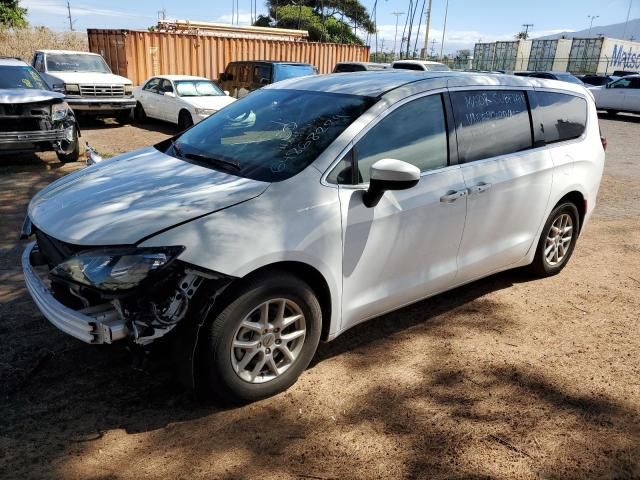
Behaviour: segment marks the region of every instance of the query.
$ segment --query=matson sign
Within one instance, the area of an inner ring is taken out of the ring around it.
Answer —
[[[624,45],[614,44],[613,53],[611,57],[611,65],[614,67],[619,67],[628,70],[640,70],[640,52],[634,52],[631,46],[626,50]]]

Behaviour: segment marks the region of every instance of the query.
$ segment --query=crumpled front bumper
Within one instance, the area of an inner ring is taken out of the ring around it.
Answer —
[[[118,313],[111,304],[106,304],[87,308],[77,311],[67,307],[54,298],[44,282],[38,275],[31,264],[31,254],[36,247],[36,242],[32,242],[27,247],[22,256],[22,264],[25,282],[28,290],[32,297],[34,302],[45,317],[55,326],[62,331],[89,344],[109,344],[115,341],[126,338],[130,333],[125,321],[121,319]]]
[[[0,132],[0,144],[19,144],[28,143],[51,142],[61,141],[67,139],[67,135],[64,129],[56,129],[52,130],[23,131],[9,132]]]

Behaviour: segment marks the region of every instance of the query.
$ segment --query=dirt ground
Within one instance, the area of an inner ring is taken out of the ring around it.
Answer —
[[[138,479],[143,478],[269,479],[478,478],[515,479],[640,479],[640,117],[602,118],[601,127],[609,139],[607,163],[596,214],[583,233],[569,266],[555,278],[533,281],[521,272],[505,272],[384,316],[351,330],[332,343],[321,346],[311,367],[288,392],[242,408],[224,409],[198,402],[174,381],[166,365],[154,360],[146,372],[134,371],[125,348],[88,346],[54,329],[38,312],[24,289],[18,261],[23,248],[16,240],[29,198],[52,180],[79,167],[58,164],[50,154],[2,161],[0,172],[0,478]],[[96,124],[84,130],[85,140],[103,153],[119,153],[160,140],[175,131],[158,123],[140,127]]]

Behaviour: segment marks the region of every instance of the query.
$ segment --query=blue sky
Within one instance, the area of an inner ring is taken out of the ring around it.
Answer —
[[[468,48],[481,39],[485,41],[511,39],[524,23],[532,23],[534,37],[565,30],[580,30],[589,27],[588,15],[599,15],[593,26],[624,22],[630,0],[540,0],[528,2],[513,0],[449,0],[449,11],[445,41],[445,52],[453,52],[460,48]],[[230,22],[232,0],[71,0],[72,14],[76,21],[74,25],[77,31],[89,28],[145,28],[155,24],[159,9],[166,8],[166,17],[221,22]],[[22,0],[22,5],[29,9],[29,20],[32,25],[44,25],[56,30],[69,29],[66,17],[66,0]],[[393,12],[407,12],[409,2],[397,0],[378,0],[379,44],[384,40],[384,50],[391,50],[394,41],[395,23]],[[436,50],[440,47],[446,0],[433,0],[432,29],[433,38],[437,38]],[[249,23],[251,0],[239,0],[241,23]],[[630,18],[640,18],[640,0],[634,0]],[[370,10],[374,0],[363,0],[364,5]],[[258,0],[259,12],[265,10],[264,1]],[[404,24],[404,17],[400,17],[400,32]]]

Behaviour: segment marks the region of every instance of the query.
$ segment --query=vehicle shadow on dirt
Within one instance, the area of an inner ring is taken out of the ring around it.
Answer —
[[[403,345],[419,337],[434,350],[430,356],[436,363],[418,359],[417,370],[401,382],[373,386],[365,381],[361,394],[351,401],[333,422],[301,416],[306,393],[298,388],[256,404],[226,410],[197,400],[174,381],[168,361],[153,356],[144,371],[131,370],[131,356],[122,346],[102,347],[84,345],[50,327],[31,304],[18,276],[2,279],[3,286],[14,294],[2,298],[0,335],[6,347],[0,355],[0,375],[3,379],[0,396],[0,473],[4,464],[13,473],[50,471],[52,476],[64,476],[76,459],[92,455],[91,444],[113,430],[124,429],[128,434],[146,433],[133,450],[121,449],[110,452],[110,462],[136,478],[135,466],[141,457],[152,463],[168,455],[164,473],[168,479],[184,474],[197,465],[228,459],[229,452],[242,451],[242,456],[234,460],[233,473],[213,472],[210,478],[253,478],[268,470],[293,472],[309,478],[361,478],[357,451],[344,451],[344,444],[333,440],[360,429],[371,430],[371,439],[359,437],[358,442],[380,441],[405,457],[403,475],[410,478],[486,478],[496,474],[485,464],[476,464],[469,460],[477,450],[488,450],[546,478],[582,478],[612,473],[624,479],[637,473],[640,435],[636,412],[602,395],[578,393],[526,366],[497,364],[478,372],[463,363],[464,356],[450,348],[447,339],[461,329],[472,334],[488,333],[499,337],[511,329],[510,312],[484,295],[530,279],[521,271],[502,273],[386,315],[348,331],[332,343],[321,346],[310,370],[338,357],[355,377],[365,378],[403,353]],[[545,438],[547,422],[562,422],[568,438]],[[338,471],[322,465],[325,457],[346,456],[347,463]],[[600,459],[604,451],[608,462],[595,464],[585,463],[585,451]],[[513,416],[514,404],[521,414]]]
[[[640,115],[622,113],[616,114],[611,114],[604,112],[599,112],[598,115],[599,119],[603,119],[620,122],[631,123],[640,123]]]
[[[134,126],[138,129],[170,135],[174,135],[180,132],[180,128],[176,125],[158,120],[148,118],[141,122],[137,120],[127,124],[122,124],[113,119],[107,118],[80,117],[79,120],[81,131],[100,131],[98,132],[113,130],[114,132],[120,129],[125,129],[129,126]]]

